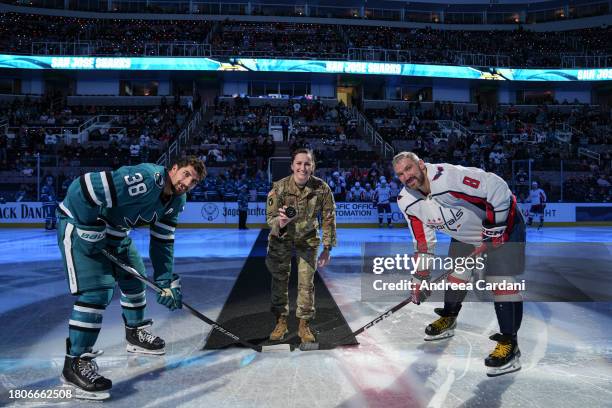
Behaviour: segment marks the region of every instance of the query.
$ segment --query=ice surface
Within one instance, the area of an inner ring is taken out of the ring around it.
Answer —
[[[454,338],[435,343],[422,341],[424,327],[436,318],[432,310],[440,304],[410,305],[360,336],[358,347],[326,351],[260,354],[237,348],[215,351],[200,351],[210,328],[184,311],[169,312],[149,297],[147,316],[156,320],[152,330],[167,341],[167,354],[161,358],[127,355],[117,295],[104,314],[103,328],[96,347],[106,351],[99,359],[102,374],[113,380],[112,398],[103,405],[115,407],[364,407],[609,407],[612,400],[612,307],[610,303],[527,303],[519,340],[523,355],[521,372],[496,378],[486,378],[483,360],[495,345],[487,336],[497,330],[494,310],[490,303],[465,303]],[[10,403],[5,394],[9,389],[46,389],[58,387],[72,302],[62,270],[54,234],[33,229],[15,230],[1,229],[0,234],[0,362],[0,404]],[[216,318],[259,232],[222,229],[178,229],[176,235],[176,270],[182,277],[185,299],[211,318]],[[411,242],[407,229],[338,229],[339,247],[333,250],[332,264],[321,274],[351,327],[357,329],[393,304],[360,302],[360,242]],[[575,227],[529,230],[529,242],[612,242],[611,229]],[[145,229],[132,234],[142,254],[146,255],[148,239]],[[68,402],[62,406],[84,406],[84,402]]]

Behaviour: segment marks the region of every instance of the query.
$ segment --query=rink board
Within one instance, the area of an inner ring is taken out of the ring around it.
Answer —
[[[549,203],[545,210],[545,220],[547,225],[612,225],[612,205],[608,203]],[[211,226],[217,228],[226,226],[233,227],[238,223],[238,206],[236,202],[189,202],[179,217],[179,227],[204,227]],[[42,203],[38,202],[11,202],[4,204],[0,204],[0,226],[40,226],[44,224],[44,213]],[[375,204],[367,202],[337,202],[336,207],[336,221],[339,227],[370,227],[378,224],[378,214]],[[264,202],[254,202],[249,204],[247,221],[250,226],[264,226],[266,222],[266,211]],[[397,226],[405,226],[405,220],[396,203],[391,203],[393,223]],[[524,214],[528,214],[530,204],[518,204]]]

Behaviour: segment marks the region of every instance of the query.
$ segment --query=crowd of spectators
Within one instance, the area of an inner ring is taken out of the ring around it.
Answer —
[[[335,25],[328,25],[292,23],[256,23],[227,21],[222,23],[220,29],[215,32],[211,42],[213,55],[246,55],[250,52],[263,55],[279,57],[297,55],[304,57],[321,58],[338,58],[342,59],[346,57],[346,44]]]
[[[310,58],[347,59],[350,54],[357,58],[364,58],[365,54],[350,52],[356,48],[370,50],[369,55],[391,61],[473,65],[483,61],[487,65],[496,64],[517,67],[562,67],[564,56],[601,56],[607,66],[612,65],[612,47],[607,39],[612,35],[612,26],[555,32],[539,32],[520,28],[512,31],[472,31],[442,30],[430,28],[416,29],[380,26],[334,25],[294,23],[257,23],[226,20],[220,23],[198,20],[163,20],[95,19],[10,13],[0,13],[0,52],[5,53],[28,54],[32,52],[53,54],[66,53],[97,55],[166,55],[185,56],[192,55],[243,56],[264,55],[272,57],[288,56]],[[73,49],[50,43],[81,43]],[[466,56],[475,54],[497,57],[486,59]],[[34,43],[48,42],[46,48],[39,45],[32,47]],[[207,44],[198,49],[188,45]],[[586,62],[578,57],[577,66]],[[379,50],[390,50],[386,54]]]
[[[436,102],[426,110],[418,102],[414,102],[405,112],[390,108],[365,111],[383,138],[401,148],[409,148],[428,157],[433,161],[446,161],[495,171],[506,177],[511,177],[511,161],[533,159],[540,165],[544,162],[559,162],[561,158],[569,162],[578,160],[579,146],[602,151],[604,166],[610,166],[609,155],[612,140],[610,136],[612,127],[610,115],[606,110],[586,105],[567,106],[563,109],[541,105],[534,109],[523,110],[515,106],[484,107],[470,111],[460,104]],[[454,127],[443,125],[442,121],[452,121]]]
[[[612,124],[609,112],[596,106],[580,105],[547,106],[525,109],[517,106],[477,107],[473,109],[465,105],[439,102],[424,107],[420,102],[414,102],[404,111],[392,108],[367,110],[366,114],[382,136],[388,141],[396,144],[396,149],[410,149],[429,162],[445,162],[476,167],[497,173],[516,188],[519,200],[527,198],[513,183],[513,171],[512,162],[518,160],[532,160],[532,171],[545,170],[559,171],[560,160],[563,159],[566,170],[590,173],[588,178],[569,178],[564,183],[565,201],[608,201],[610,192],[609,184],[612,162]],[[342,196],[354,199],[353,189],[357,189],[361,201],[370,201],[369,191],[376,188],[378,181],[358,179],[342,170],[338,170],[342,182],[338,183],[328,174],[329,182],[342,186],[337,192]],[[581,146],[600,152],[599,162],[579,156],[577,150]],[[571,127],[572,136],[568,144],[555,137],[564,124]],[[383,174],[389,183],[396,183],[390,168]],[[440,121],[448,121],[462,126],[443,127]],[[559,199],[559,191],[556,187],[551,197]]]
[[[336,201],[359,202],[375,202],[375,189],[384,182],[389,186],[391,193],[391,202],[395,200],[402,187],[401,183],[395,175],[389,161],[378,161],[364,167],[356,166],[344,168],[320,170],[317,174],[326,181],[332,190]],[[563,202],[601,202],[608,203],[612,202],[612,172],[609,168],[600,170],[597,165],[592,172],[578,172],[564,180],[563,185]],[[527,180],[527,174],[524,169],[519,169],[518,173],[524,173],[524,179],[518,174],[504,174],[500,172],[504,168],[490,164],[485,161],[480,166],[498,174],[506,179],[520,203],[528,203],[528,196],[529,184]],[[541,179],[540,184],[547,193],[550,202],[556,202],[561,198],[559,187],[555,187],[549,180]],[[450,162],[424,152],[419,152],[421,158],[428,162]],[[534,181],[538,180],[538,176],[532,175]],[[455,164],[462,164],[455,161],[449,161]]]
[[[198,44],[205,43],[213,25],[213,22],[198,20],[150,20],[128,19],[98,19],[11,13],[0,13],[0,48],[3,53],[29,54],[33,51],[43,52],[43,47],[33,47],[32,42],[80,43],[78,53],[89,53],[93,55],[156,55],[156,46],[145,49],[147,44],[182,42]],[[48,53],[59,54],[61,50],[58,44],[48,44]]]
[[[16,99],[8,103],[0,104],[0,119],[6,121],[9,132],[0,134],[0,170],[16,170],[30,176],[32,164],[36,162],[35,156],[39,153],[43,165],[58,165],[75,167],[94,165],[105,165],[146,161],[158,158],[160,150],[166,147],[178,134],[193,113],[193,108],[176,103],[168,104],[163,98],[160,106],[148,107],[106,107],[102,106],[72,107],[60,104],[53,108],[44,100],[38,101],[26,99]],[[101,127],[88,132],[88,143],[80,143],[77,137],[79,125],[98,115],[114,115],[114,120],[106,127]]]
[[[280,117],[284,141],[288,143],[291,150],[301,146],[311,147],[317,151],[319,160],[336,160],[346,157],[346,154],[359,151],[351,141],[359,138],[355,124],[350,118],[349,112],[343,104],[327,105],[320,102],[303,99],[288,100],[284,103],[273,105],[269,103],[255,105],[251,104],[249,98],[236,97],[230,100],[226,99],[216,102],[212,110],[212,118],[202,126],[201,132],[194,137],[189,152],[202,158],[210,166],[226,166],[232,163],[246,161],[250,167],[267,170],[268,159],[275,153],[276,145],[269,131],[269,122],[270,116]],[[359,153],[369,154],[369,151]]]
[[[156,161],[163,149],[174,140],[191,117],[197,104],[183,105],[176,103],[168,103],[162,98],[160,106],[146,107],[67,106],[56,98],[43,98],[36,100],[26,98],[0,104],[0,122],[3,126],[0,136],[0,172],[4,173],[0,196],[10,200],[24,201],[36,199],[36,170],[39,162],[42,169],[50,168],[65,169],[73,176],[84,168],[110,167],[114,169],[127,164]],[[105,125],[89,130],[81,129],[81,134],[88,132],[85,143],[80,140],[78,127],[97,115],[112,115],[113,120]],[[61,176],[57,181],[59,187],[67,176]]]
[[[565,201],[610,201],[611,126],[609,113],[592,106],[572,105],[525,107],[508,105],[472,107],[466,105],[438,102],[426,105],[415,101],[402,111],[391,107],[367,110],[366,114],[389,142],[409,142],[408,148],[430,162],[449,162],[495,172],[507,180],[513,180],[512,160],[533,160],[532,170],[544,169],[543,163],[564,159],[575,173],[564,180]],[[305,99],[288,100],[284,103],[253,103],[247,98],[225,99],[216,102],[186,152],[202,157],[213,172],[192,194],[194,200],[233,200],[242,188],[246,188],[253,200],[263,200],[269,188],[266,172],[269,158],[273,156],[277,145],[268,133],[270,115],[284,117],[283,132],[290,148],[307,147],[314,149],[321,175],[328,181],[338,201],[371,201],[373,192],[383,176],[393,191],[399,191],[400,186],[388,161],[383,161],[370,146],[363,148],[363,141],[347,108],[342,104],[329,104]],[[191,107],[164,101],[154,108],[69,107],[44,99],[33,101],[26,99],[0,105],[0,121],[5,119],[15,135],[0,134],[0,171],[15,171],[22,176],[34,178],[36,157],[39,152],[46,164],[74,170],[87,166],[110,165],[114,168],[124,165],[157,160],[160,146],[165,146],[190,118]],[[99,114],[118,116],[111,128],[124,129],[124,136],[90,134],[90,139],[104,142],[80,143],[75,139],[49,133],[59,125],[77,125]],[[564,124],[571,126],[576,137],[568,143],[559,143],[552,132]],[[17,182],[14,187],[15,199],[24,200],[32,195],[32,184]],[[576,155],[579,144],[601,152],[599,163]],[[458,123],[465,127],[449,128],[440,125],[441,121]]]
[[[506,61],[515,67],[561,67],[563,55],[612,55],[612,47],[606,39],[612,35],[612,27],[592,28],[571,31],[549,32],[539,32],[521,29],[510,31],[471,31],[441,30],[429,28],[421,29],[414,29],[379,26],[370,27],[350,26],[342,26],[349,39],[348,47],[410,51],[410,62],[435,62],[453,64],[462,64],[465,60],[461,58],[464,53],[505,56],[509,58],[499,60]]]
[[[564,182],[565,201],[588,202],[595,202],[612,203],[612,177],[609,173],[596,173],[585,176],[573,177]]]
[[[401,187],[395,178],[391,166],[369,148],[365,151],[358,148],[359,135],[344,105],[324,105],[317,101],[291,101],[281,106],[251,106],[247,97],[217,103],[209,120],[195,137],[187,153],[199,155],[212,168],[218,168],[192,194],[194,200],[233,200],[244,184],[253,200],[262,200],[268,188],[266,172],[268,160],[274,153],[276,145],[268,133],[269,115],[289,117],[295,123],[288,136],[289,148],[308,147],[314,149],[321,176],[327,180],[339,201],[371,201],[373,192],[383,176],[394,192]],[[574,164],[573,171],[588,172],[589,176],[572,176],[564,181],[565,201],[609,201],[610,168],[612,148],[601,149],[600,165],[584,158],[580,160],[546,137],[539,143],[520,143],[529,140],[513,134],[509,139],[507,131],[536,132],[539,126],[571,121],[575,127],[584,131],[587,145],[610,143],[610,118],[591,107],[571,106],[561,112],[542,106],[526,111],[514,106],[500,106],[495,109],[485,108],[472,112],[450,103],[434,103],[429,110],[414,102],[405,113],[392,109],[367,111],[369,118],[382,129],[393,121],[400,121],[395,131],[406,132],[401,136],[412,143],[409,148],[429,162],[447,162],[476,167],[495,172],[507,180],[513,180],[511,161],[534,159],[533,170],[541,169],[546,160],[558,163],[560,158]],[[54,114],[44,102],[30,103],[16,101],[0,108],[3,117],[19,121],[14,124],[21,124],[13,139],[0,135],[0,170],[15,170],[25,177],[33,177],[37,153],[54,160],[53,165],[73,169],[98,163],[110,164],[114,167],[154,160],[157,156],[157,145],[167,141],[163,136],[175,134],[189,117],[188,107],[164,104],[152,109],[91,107],[83,108],[57,108],[57,120],[82,119],[88,115],[123,113],[114,125],[128,128],[127,136],[118,140],[112,135],[102,149],[97,144],[63,143],[61,138],[53,138],[45,133],[44,121]],[[435,120],[452,120],[479,129],[486,128],[492,132],[464,132],[440,129]],[[31,186],[24,184],[15,190],[15,200],[32,196]],[[605,136],[589,136],[588,129],[602,129]],[[28,119],[43,126],[29,128]],[[375,162],[370,166],[363,166],[364,161]],[[518,191],[520,200],[525,195]]]
[[[222,201],[231,202],[236,200],[240,191],[244,189],[249,193],[249,201],[255,202],[258,201],[264,201],[271,187],[266,173],[262,170],[258,170],[247,167],[243,163],[239,164],[234,164],[221,169],[217,172],[211,172],[202,183],[198,184],[190,194],[191,201]]]

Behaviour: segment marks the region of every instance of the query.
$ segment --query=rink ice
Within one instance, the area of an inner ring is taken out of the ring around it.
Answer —
[[[125,351],[124,331],[117,291],[104,316],[103,327],[96,347],[106,351],[98,360],[102,374],[113,380],[112,398],[104,406],[128,407],[222,407],[490,407],[612,407],[611,303],[527,303],[519,338],[523,369],[517,373],[495,378],[486,378],[483,360],[495,345],[487,337],[498,330],[492,303],[464,303],[454,338],[437,342],[423,342],[423,328],[436,318],[432,310],[441,304],[409,305],[357,338],[360,346],[324,351],[260,354],[244,348],[201,351],[210,328],[184,311],[170,312],[155,302],[155,296],[149,292],[147,316],[154,318],[153,332],[166,340],[167,354],[161,357],[128,355]],[[55,234],[33,229],[1,229],[0,234],[0,394],[9,389],[46,389],[58,387],[63,362],[67,322],[73,303],[60,264]],[[176,269],[182,279],[184,299],[212,319],[216,318],[260,231],[256,230],[204,229],[178,229],[176,235]],[[393,305],[389,303],[360,302],[360,242],[411,242],[407,229],[339,229],[331,266],[320,272],[353,331]],[[561,242],[612,242],[610,228],[550,228],[541,231],[529,230],[528,241]],[[132,235],[142,254],[147,254],[147,230],[137,230]],[[84,406],[84,402],[71,402],[62,406]]]

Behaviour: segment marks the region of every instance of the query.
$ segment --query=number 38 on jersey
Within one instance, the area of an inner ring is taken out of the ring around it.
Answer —
[[[137,172],[133,175],[127,175],[123,178],[128,187],[128,192],[130,196],[136,196],[147,192],[147,185],[143,182],[143,178],[142,174]]]

